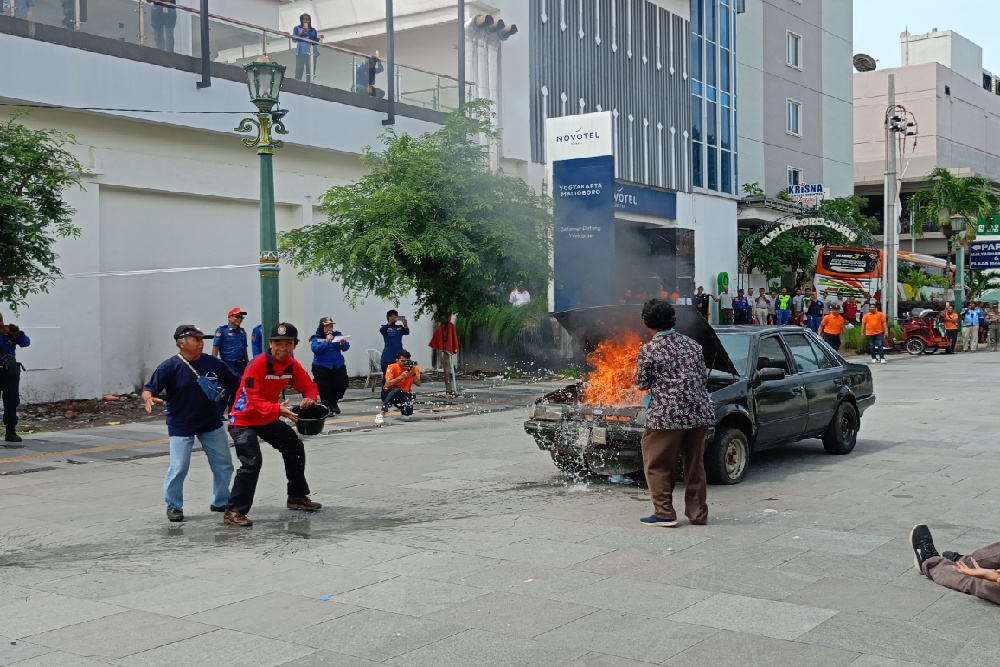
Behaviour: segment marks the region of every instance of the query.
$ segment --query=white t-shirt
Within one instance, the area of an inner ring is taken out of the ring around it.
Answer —
[[[724,292],[719,295],[720,308],[725,309],[733,309],[733,295],[730,293]]]
[[[530,302],[530,295],[527,290],[520,292],[516,289],[510,293],[509,302],[515,307],[524,305]]]

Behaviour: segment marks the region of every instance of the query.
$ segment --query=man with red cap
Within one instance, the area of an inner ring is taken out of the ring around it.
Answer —
[[[236,306],[228,312],[228,324],[216,328],[213,340],[212,355],[218,357],[236,374],[241,376],[245,370],[248,362],[248,348],[246,331],[242,327],[243,320],[247,313]]]
[[[298,416],[288,407],[289,401],[279,402],[281,393],[289,384],[303,395],[299,408],[304,409],[314,404],[318,396],[317,386],[299,362],[290,355],[299,341],[296,327],[287,323],[281,323],[272,328],[268,341],[269,351],[257,357],[247,366],[230,412],[229,429],[241,467],[236,473],[223,523],[234,526],[251,527],[253,522],[246,516],[252,506],[262,462],[260,438],[279,451],[283,458],[287,482],[287,509],[315,511],[323,506],[309,499],[310,490],[304,474],[305,466],[304,445],[294,430],[280,418],[295,422]]]

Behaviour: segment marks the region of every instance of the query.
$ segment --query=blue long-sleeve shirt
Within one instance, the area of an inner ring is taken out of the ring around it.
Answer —
[[[294,28],[293,33],[293,41],[296,42],[296,55],[313,55],[318,56],[319,52],[318,45],[311,42],[319,42],[318,31],[311,26],[305,29],[300,25]]]
[[[350,348],[349,342],[345,340],[334,342],[328,342],[325,337],[321,337],[314,335],[310,337],[311,349],[314,355],[313,364],[328,368],[339,368],[345,365],[345,359],[342,353]],[[333,336],[342,336],[343,334],[338,331],[332,331]]]
[[[28,347],[30,344],[30,338],[22,331],[15,335],[9,334],[0,336],[0,354],[8,354],[16,356],[16,347]]]
[[[356,85],[360,87],[366,87],[369,85],[374,85],[374,75],[384,71],[384,65],[379,61],[373,71],[369,65],[369,61],[366,60],[356,67]]]
[[[403,347],[402,336],[409,335],[410,331],[408,327],[392,324],[393,325],[385,324],[380,327],[379,331],[383,338],[384,342],[384,348],[381,355],[381,363],[391,363],[395,362],[399,352]]]

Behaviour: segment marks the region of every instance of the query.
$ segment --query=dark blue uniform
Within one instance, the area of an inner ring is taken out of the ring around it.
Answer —
[[[258,324],[252,331],[251,342],[253,358],[263,353],[263,345],[262,324]]]
[[[20,440],[15,433],[15,428],[18,421],[16,410],[19,404],[19,375],[12,376],[4,374],[0,369],[0,398],[3,408],[3,422],[6,428],[6,440],[12,442],[19,442]],[[0,356],[12,355],[16,356],[16,347],[26,347],[30,345],[30,339],[23,331],[15,334],[0,335]]]
[[[242,377],[248,361],[247,349],[248,345],[246,331],[242,327],[235,328],[228,324],[216,329],[213,341],[213,347],[217,347],[219,351],[219,357],[233,372]]]

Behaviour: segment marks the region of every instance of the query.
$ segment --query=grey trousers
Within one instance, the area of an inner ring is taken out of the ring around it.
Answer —
[[[933,557],[926,560],[921,567],[924,574],[934,582],[949,588],[995,603],[1000,605],[1000,584],[965,575],[959,572],[955,563],[942,557]],[[961,558],[960,561],[973,568],[972,558],[976,560],[981,568],[994,569],[1000,569],[1000,542],[987,546]]]

